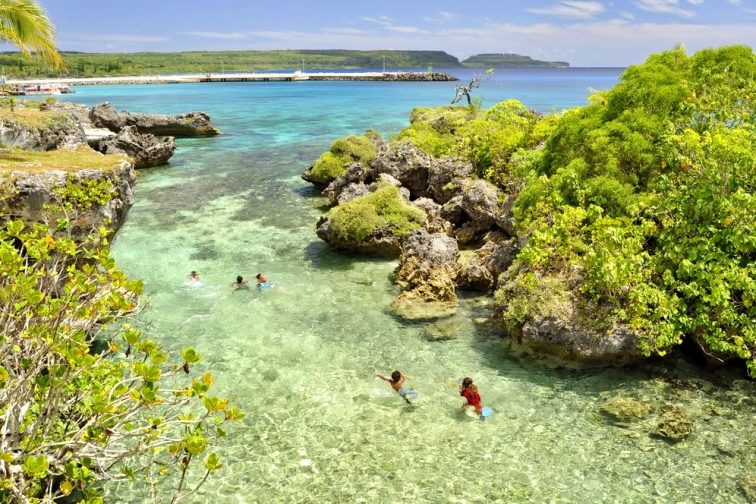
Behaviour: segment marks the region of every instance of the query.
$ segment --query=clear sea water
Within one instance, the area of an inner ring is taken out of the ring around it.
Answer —
[[[515,351],[494,330],[473,322],[489,315],[486,298],[465,297],[459,307],[457,339],[433,343],[422,338],[423,325],[397,321],[386,308],[399,292],[390,279],[397,262],[339,255],[329,250],[315,235],[315,224],[326,203],[299,175],[337,137],[373,128],[388,136],[406,126],[411,108],[447,104],[453,96],[455,83],[291,82],[79,87],[69,100],[91,105],[108,100],[118,109],[160,113],[207,112],[224,134],[216,138],[180,140],[169,167],[141,171],[136,189],[136,202],[112,252],[128,274],[144,281],[151,306],[142,315],[145,331],[174,351],[192,344],[205,358],[195,371],[213,370],[219,393],[235,400],[249,415],[218,447],[226,468],[207,483],[191,502],[244,503],[472,503],[481,502],[573,503],[746,503],[737,483],[744,475],[756,472],[756,387],[737,370],[708,373],[682,360],[627,369],[581,371],[555,368]],[[585,104],[589,90],[612,87],[621,69],[545,69],[541,70],[500,70],[476,92],[486,107],[506,98],[517,98],[530,107],[547,113]],[[654,402],[657,409],[649,418],[629,426],[614,425],[600,414],[601,403],[618,394]],[[648,435],[665,405],[677,405],[696,419],[691,438],[673,445]],[[455,387],[465,375],[473,377],[494,416],[483,422],[460,413],[461,400]],[[399,369],[414,377],[408,384],[420,393],[416,405],[408,406],[373,374]],[[276,286],[267,292],[230,290],[238,273],[253,282],[256,272],[265,272]],[[137,502],[129,486],[110,486],[110,501]],[[190,269],[199,271],[204,287],[195,289],[184,284]]]

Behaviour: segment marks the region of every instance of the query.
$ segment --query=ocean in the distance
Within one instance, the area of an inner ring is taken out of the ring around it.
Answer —
[[[708,374],[682,361],[625,369],[581,371],[548,368],[535,358],[517,357],[499,336],[472,321],[489,313],[486,298],[464,298],[457,318],[458,338],[447,342],[429,342],[422,337],[423,325],[398,321],[386,309],[399,292],[390,279],[397,262],[344,256],[330,251],[314,234],[316,220],[326,210],[325,201],[299,175],[335,138],[372,128],[388,136],[406,126],[412,107],[447,105],[454,96],[454,82],[306,82],[234,83],[78,87],[69,100],[90,105],[109,100],[117,109],[172,114],[197,110],[207,112],[224,134],[216,138],[181,139],[170,166],[139,172],[135,204],[112,249],[119,264],[131,277],[143,279],[150,305],[142,316],[145,331],[174,351],[194,345],[205,359],[193,372],[213,371],[219,394],[230,397],[246,411],[248,417],[217,447],[226,468],[207,483],[191,502],[258,503],[746,503],[737,482],[756,466],[755,384],[732,376]],[[500,69],[475,92],[485,107],[512,97],[543,113],[584,105],[591,90],[608,88],[617,82],[622,69]],[[695,418],[694,436],[673,446],[648,435],[664,407],[680,407]],[[601,403],[618,394],[652,402],[657,406],[651,417],[630,425],[611,424],[600,412]],[[461,414],[457,385],[465,375],[473,377],[494,416],[484,422]],[[407,384],[420,393],[416,405],[408,406],[373,374],[399,369],[415,378]],[[277,286],[267,292],[230,290],[236,274],[251,279],[261,271]],[[126,485],[109,487],[108,502],[136,502],[134,491]],[[205,287],[193,288],[184,284],[189,270],[198,270]],[[451,70],[466,81],[473,70]]]

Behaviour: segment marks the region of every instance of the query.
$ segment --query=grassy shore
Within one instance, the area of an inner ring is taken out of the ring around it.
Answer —
[[[32,151],[17,149],[0,149],[0,174],[8,174],[14,171],[20,171],[28,173],[43,173],[53,170],[59,170],[72,173],[87,169],[96,169],[106,171],[114,170],[121,166],[122,162],[127,161],[127,155],[105,155],[95,151],[87,146],[81,145],[74,150]]]

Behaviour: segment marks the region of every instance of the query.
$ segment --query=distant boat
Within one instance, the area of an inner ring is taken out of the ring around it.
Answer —
[[[64,84],[36,84],[34,85],[28,85],[22,86],[20,90],[23,95],[56,95],[73,93],[73,90],[68,86]]]
[[[309,75],[305,74],[303,71],[297,70],[293,72],[292,80],[295,81],[301,81],[308,80],[310,79]]]

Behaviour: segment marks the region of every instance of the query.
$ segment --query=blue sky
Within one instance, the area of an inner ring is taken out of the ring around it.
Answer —
[[[507,0],[383,0],[373,1],[355,0],[311,1],[299,0],[149,0],[41,0],[42,4],[57,26],[59,47],[64,50],[95,52],[270,49],[405,49],[444,50],[460,58],[483,52],[512,52],[548,60],[567,60],[574,66],[623,66],[642,62],[649,53],[669,49],[682,42],[689,52],[706,47],[735,44],[756,45],[756,0],[616,0],[612,1],[554,0],[513,1]]]

